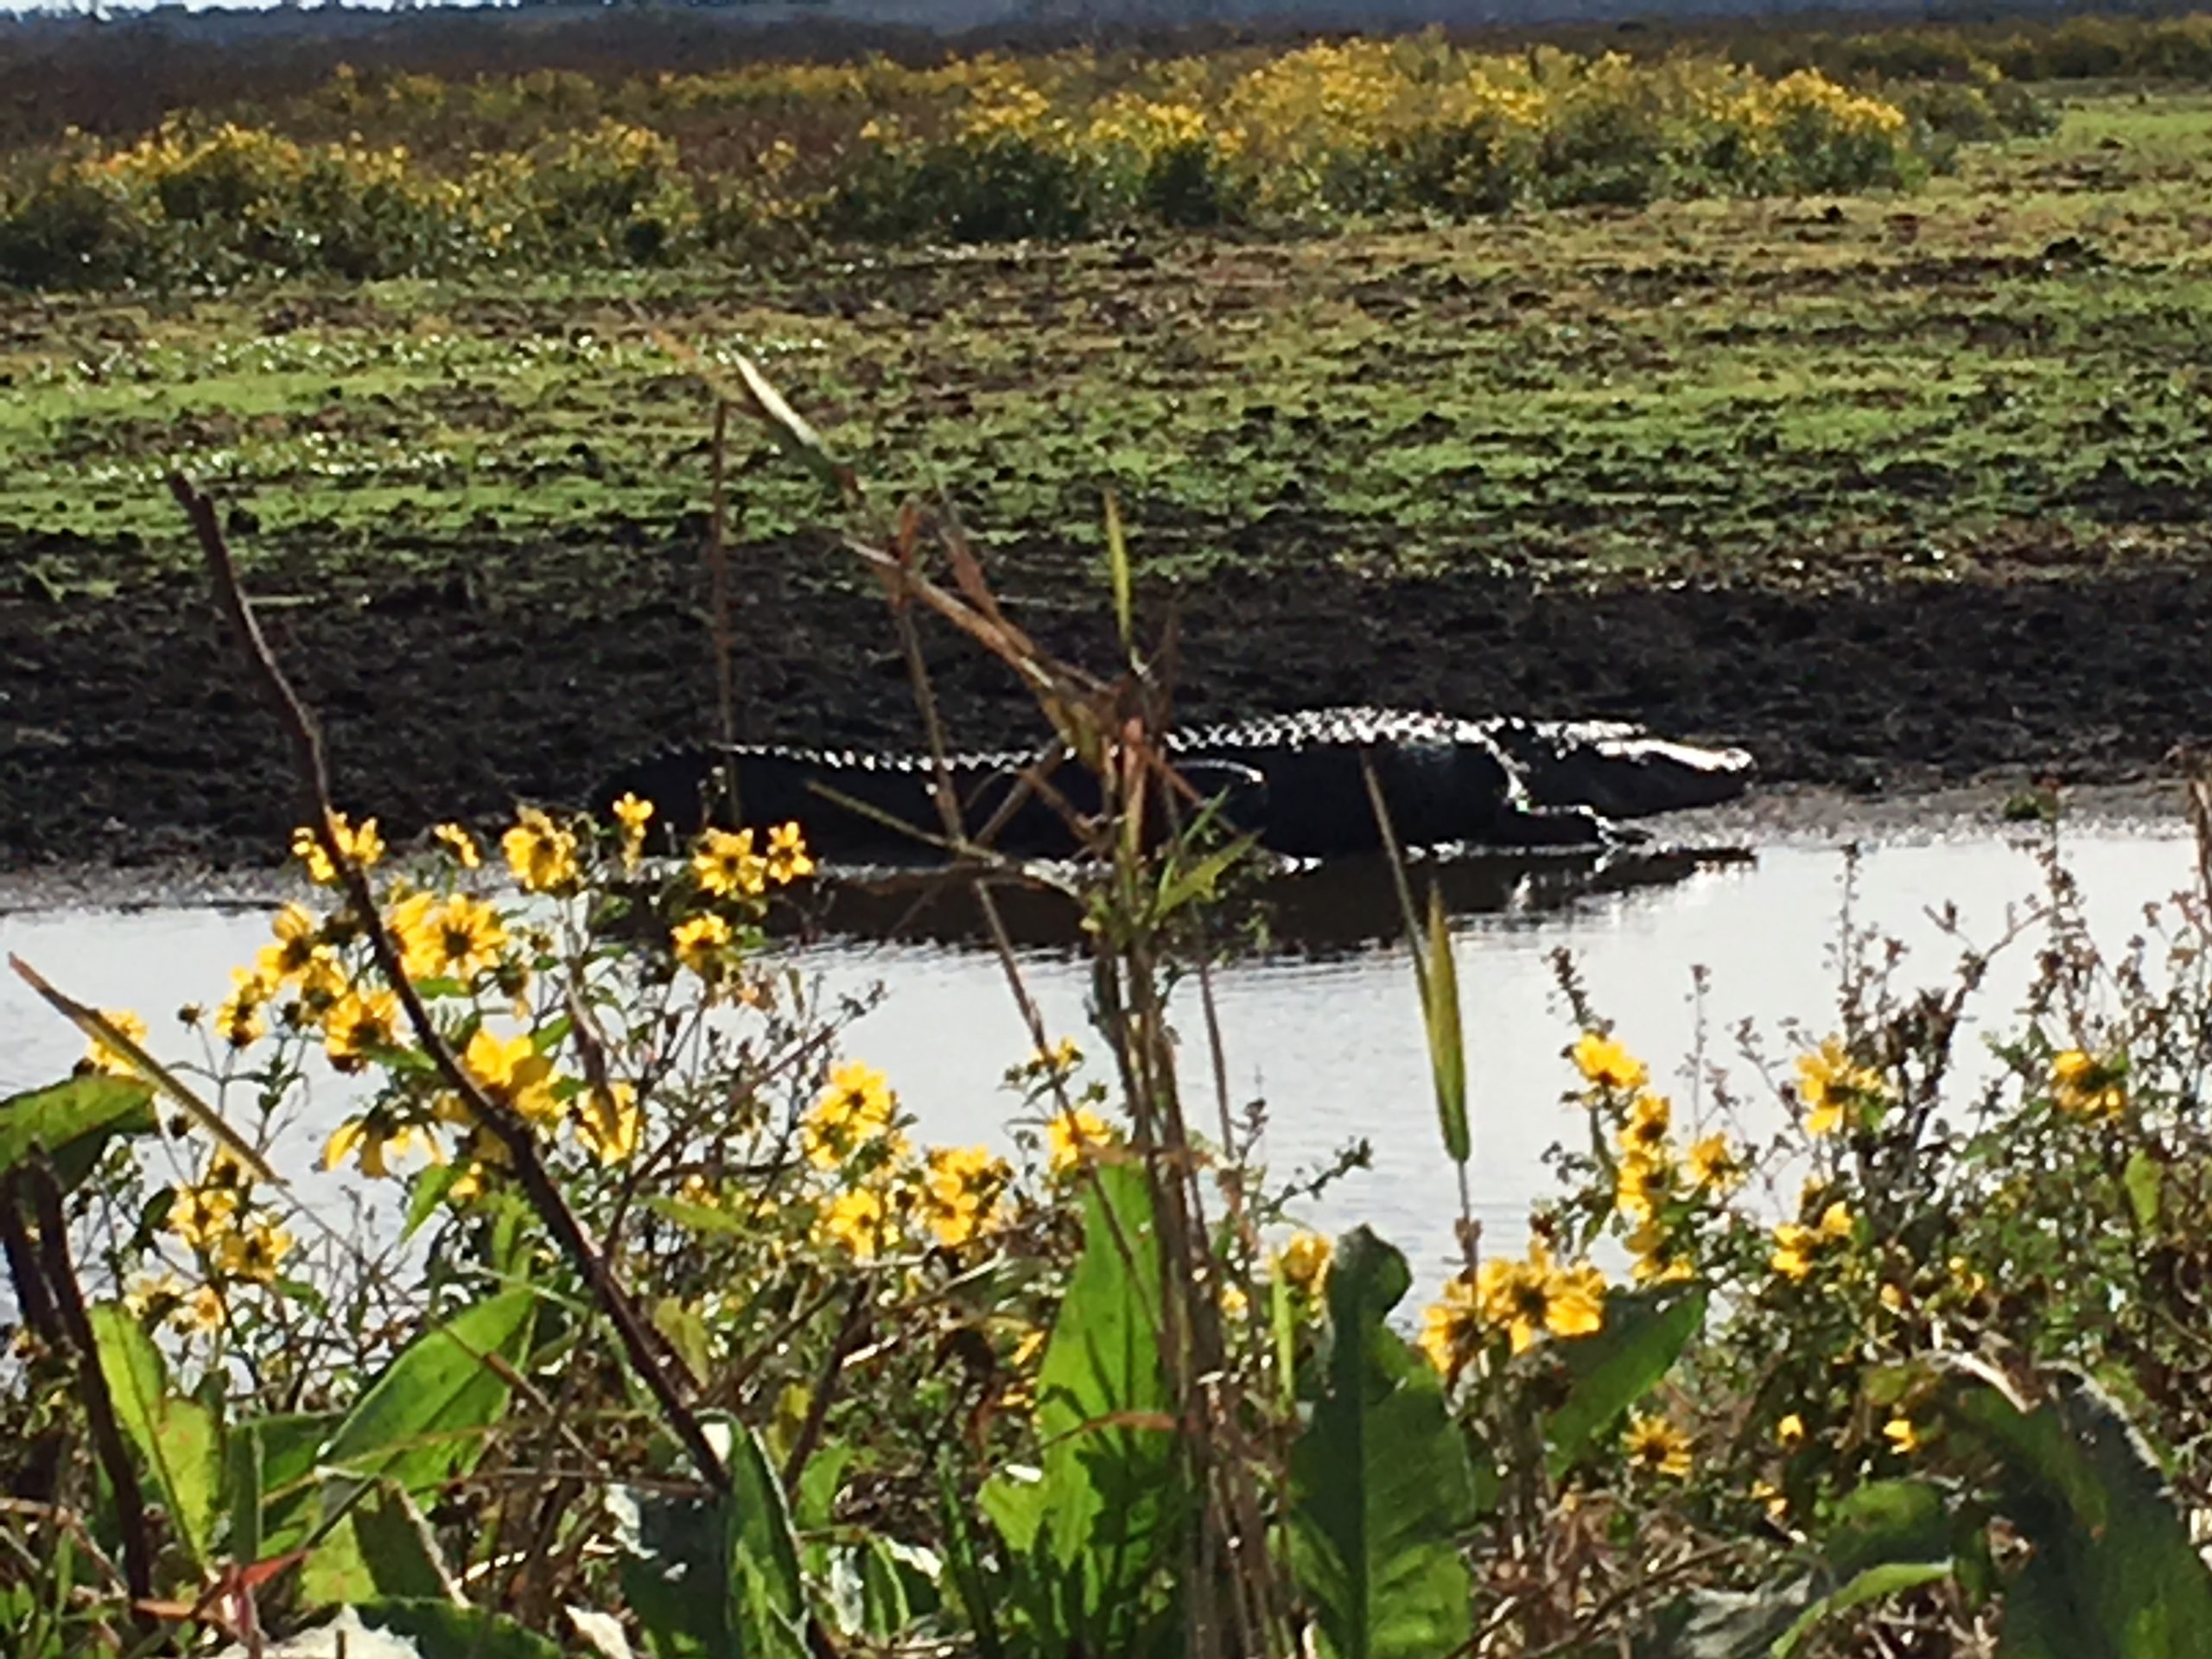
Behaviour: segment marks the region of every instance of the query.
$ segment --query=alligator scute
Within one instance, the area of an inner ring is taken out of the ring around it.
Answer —
[[[1720,803],[1744,792],[1757,768],[1742,749],[1693,747],[1622,722],[1463,719],[1420,711],[1353,706],[1319,709],[1179,729],[1166,736],[1166,751],[1200,798],[1219,801],[1222,817],[1275,852],[1303,857],[1377,851],[1381,842],[1365,778],[1371,766],[1401,843],[1410,848],[1455,843],[1512,848],[1602,848],[1624,837],[1615,821]],[[912,861],[934,855],[922,836],[941,833],[932,787],[937,769],[928,753],[861,753],[781,745],[677,746],[637,761],[603,783],[591,804],[601,815],[626,793],[652,802],[660,834],[682,838],[731,819],[723,767],[734,764],[740,820],[749,826],[800,821],[817,856],[837,862]],[[1006,813],[993,844],[1014,855],[1056,858],[1077,850],[1062,814],[1018,783],[1022,772],[1048,758],[1039,752],[1000,750],[957,753],[947,762],[970,831]],[[1095,786],[1078,766],[1052,769],[1051,782],[1078,811],[1096,810]]]

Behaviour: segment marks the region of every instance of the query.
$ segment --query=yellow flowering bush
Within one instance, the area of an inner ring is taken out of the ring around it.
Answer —
[[[343,71],[322,90],[256,121],[175,118],[149,135],[108,144],[78,137],[0,166],[0,279],[43,285],[317,270],[359,279],[511,263],[655,264],[795,233],[968,240],[1075,237],[1112,225],[1332,220],[1354,213],[1490,213],[1514,207],[1725,191],[1852,190],[1911,181],[1928,128],[1895,102],[1802,67],[1771,79],[1716,57],[1586,57],[1546,47],[1524,55],[1482,54],[1428,35],[1400,41],[1357,40],[1105,65],[1081,51],[1016,59],[986,53],[930,67],[763,65],[709,76],[655,76],[613,88],[556,71],[463,82]]]

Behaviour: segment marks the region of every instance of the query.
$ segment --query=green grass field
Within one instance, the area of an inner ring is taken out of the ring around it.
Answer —
[[[1154,571],[1319,552],[1364,570],[1792,582],[1840,566],[1969,569],[1986,561],[2093,562],[2200,545],[2212,483],[2212,97],[2073,94],[2056,136],[1964,150],[1960,171],[1906,197],[1674,202],[1294,240],[1208,239],[820,258],[775,270],[696,270],[499,286],[413,282],[196,296],[18,297],[0,301],[0,537],[35,549],[14,573],[29,597],[93,596],[186,555],[160,479],[179,467],[251,512],[257,545],[322,549],[336,570],[462,543],[491,560],[539,535],[626,520],[655,535],[704,503],[709,392],[661,337],[707,358],[749,351],[880,485],[948,487],[992,543],[1061,553],[1090,541],[1101,489],[1119,490]],[[823,503],[747,435],[734,459],[738,535],[773,541],[818,517]]]

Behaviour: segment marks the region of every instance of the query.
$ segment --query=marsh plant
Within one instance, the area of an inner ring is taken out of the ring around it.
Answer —
[[[718,77],[665,78],[613,99],[551,76],[457,86],[408,75],[372,87],[349,73],[273,123],[265,113],[180,114],[137,138],[106,140],[76,132],[16,153],[0,170],[0,280],[30,287],[238,279],[276,271],[384,278],[515,265],[591,268],[789,248],[808,239],[991,241],[1230,223],[1327,226],[1376,214],[1461,216],[1527,206],[1644,201],[1661,196],[1857,191],[1910,184],[1926,174],[1932,129],[1879,91],[1852,89],[1809,67],[1770,77],[1705,54],[1649,62],[1544,48],[1522,54],[1481,54],[1428,36],[1403,41],[1324,42],[1265,54],[1204,54],[1114,69],[1080,51],[1023,60],[986,54],[937,67],[776,65]]]
[[[915,610],[934,612],[1022,677],[1047,730],[1026,787],[1063,802],[1062,767],[1089,772],[1103,810],[1071,818],[1087,857],[1047,870],[1007,860],[947,790],[939,842],[995,938],[1000,883],[1052,886],[1084,918],[1096,1030],[1048,1032],[1003,952],[1032,1046],[1009,1057],[1007,1147],[931,1145],[850,1032],[856,1005],[823,1003],[769,937],[770,912],[817,879],[802,823],[670,842],[635,798],[598,823],[531,807],[500,826],[444,825],[404,852],[329,802],[318,736],[258,637],[208,499],[179,484],[216,586],[299,756],[305,820],[293,849],[306,886],[221,998],[157,1027],[29,977],[89,1040],[77,1076],[0,1105],[0,1233],[16,1293],[0,1605],[20,1654],[259,1648],[338,1610],[435,1654],[1393,1655],[2190,1654],[2212,1638],[2212,1583],[2190,1541],[2207,1505],[2212,1364],[2204,1338],[2208,888],[2181,896],[2116,956],[2094,944],[2055,849],[2045,906],[1931,990],[1905,988],[1895,950],[1847,925],[1837,1008],[1782,1052],[1696,1053],[1674,1084],[1611,1028],[1562,960],[1559,1185],[1509,1249],[1461,1217],[1462,1269],[1427,1285],[1374,1233],[1299,1230],[1300,1194],[1270,1179],[1251,1117],[1229,1110],[1208,978],[1249,851],[1162,760],[1163,696],[1135,635],[1127,550],[1109,514],[1108,575],[1124,657],[1108,678],[1043,655],[1001,607],[957,520],[918,503],[887,514],[748,365],[731,393],[842,498],[849,547],[880,581],[911,662]],[[1444,1151],[1464,1171],[1479,1150],[1449,930],[1401,882]],[[2029,1002],[1980,1067],[1958,1042],[1993,950],[2037,952]],[[346,1112],[300,1154],[307,1086],[333,1070],[352,1083]],[[315,1179],[389,1199],[385,1227],[336,1227]]]

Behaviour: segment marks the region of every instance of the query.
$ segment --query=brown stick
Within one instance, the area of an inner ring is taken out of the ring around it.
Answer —
[[[728,1472],[671,1376],[652,1328],[645,1322],[561,1193],[539,1155],[532,1128],[518,1116],[491,1099],[460,1064],[404,969],[365,874],[334,834],[327,766],[318,729],[273,657],[245,594],[211,500],[179,474],[168,481],[201,546],[218,601],[258,676],[260,685],[288,736],[309,824],[363,922],[380,971],[396,993],[416,1038],[444,1081],[504,1147],[525,1196],[589,1287],[600,1308],[613,1325],[630,1361],[706,1483],[719,1494],[729,1490]]]
[[[24,1172],[38,1235],[36,1245],[48,1291],[76,1359],[79,1385],[95,1452],[110,1482],[123,1548],[124,1580],[135,1602],[152,1600],[154,1550],[137,1469],[122,1437],[67,1246],[67,1226],[62,1208],[60,1188],[50,1166],[41,1158]]]

